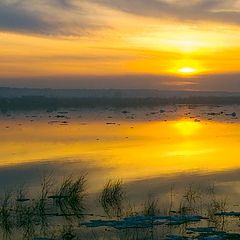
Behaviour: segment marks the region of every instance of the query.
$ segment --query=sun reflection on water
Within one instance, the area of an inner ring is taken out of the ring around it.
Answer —
[[[195,170],[202,172],[212,172],[240,168],[239,160],[237,159],[239,146],[238,145],[240,137],[240,123],[232,124],[221,122],[210,122],[179,119],[180,120],[158,121],[153,121],[119,122],[120,125],[108,125],[102,121],[91,121],[86,125],[82,125],[77,122],[73,122],[66,126],[50,125],[45,122],[27,123],[20,127],[12,126],[8,129],[2,130],[0,154],[2,158],[0,166],[10,166],[25,164],[34,164],[38,162],[57,161],[55,162],[69,161],[69,168],[72,162],[83,162],[87,166],[94,166],[101,169],[108,169],[106,177],[112,178],[117,177],[125,179],[139,179],[168,174],[176,174],[182,172],[186,173]]]
[[[189,136],[194,134],[201,129],[202,125],[201,122],[192,121],[186,120],[180,120],[176,122],[174,126],[175,126],[181,135],[185,136]]]

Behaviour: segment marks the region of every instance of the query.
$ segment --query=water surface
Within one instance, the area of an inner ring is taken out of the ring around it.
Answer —
[[[239,112],[239,106],[224,106],[220,107],[206,106],[193,107],[185,106],[172,107],[170,106],[163,109],[153,109],[107,110],[80,110],[48,113],[44,112],[16,113],[9,115],[3,115],[0,120],[1,131],[0,148],[1,161],[0,166],[1,172],[5,172],[6,182],[14,184],[14,180],[11,176],[11,171],[17,174],[16,181],[31,181],[25,174],[21,175],[21,172],[30,171],[30,175],[39,175],[43,169],[53,170],[59,176],[69,173],[87,172],[89,176],[89,192],[96,192],[102,187],[106,179],[118,178],[127,183],[148,180],[160,177],[176,178],[181,175],[193,174],[207,177],[216,174],[226,174],[226,172],[234,172],[240,168],[239,156],[240,124],[237,118],[227,115],[234,111]]]

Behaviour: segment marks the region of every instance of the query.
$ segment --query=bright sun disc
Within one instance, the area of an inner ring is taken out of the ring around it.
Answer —
[[[182,68],[181,68],[177,71],[183,74],[191,74],[197,71],[196,70],[195,68],[188,67],[184,67]]]

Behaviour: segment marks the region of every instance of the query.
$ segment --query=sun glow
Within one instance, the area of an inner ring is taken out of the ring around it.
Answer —
[[[175,75],[180,76],[178,75],[185,76],[189,76],[198,75],[205,72],[210,71],[204,66],[202,66],[201,62],[198,61],[198,60],[191,58],[182,58],[171,62],[172,67],[168,69],[168,72]]]
[[[178,68],[178,72],[184,74],[192,74],[198,71],[194,68],[192,67],[183,67],[179,69]]]

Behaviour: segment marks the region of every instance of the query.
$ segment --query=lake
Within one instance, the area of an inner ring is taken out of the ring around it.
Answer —
[[[120,109],[66,109],[50,112],[43,111],[21,112],[13,112],[1,115],[0,120],[1,145],[0,152],[0,182],[1,190],[15,191],[17,186],[27,185],[32,195],[36,196],[39,189],[40,178],[44,175],[51,174],[58,184],[66,175],[77,176],[85,173],[87,180],[88,208],[95,213],[103,214],[97,201],[99,193],[109,179],[120,179],[128,196],[137,208],[142,205],[147,198],[158,198],[163,212],[169,208],[169,200],[172,196],[172,203],[176,208],[180,198],[189,186],[196,186],[204,190],[214,185],[217,197],[227,200],[230,210],[237,210],[240,196],[240,163],[239,153],[240,131],[240,106],[235,105],[227,106],[203,106],[179,105],[177,106],[163,106],[158,108]]]

